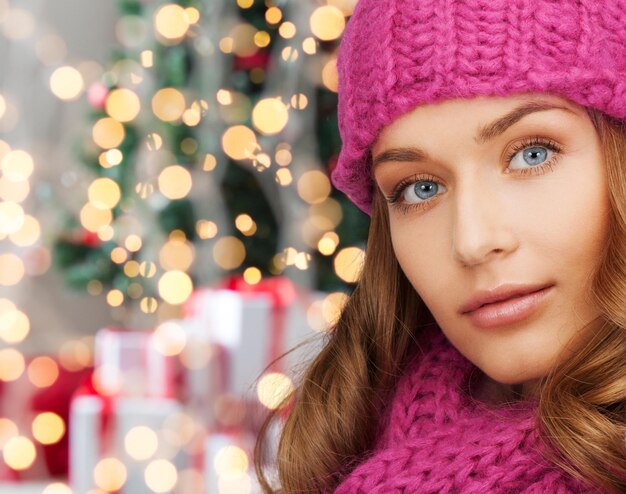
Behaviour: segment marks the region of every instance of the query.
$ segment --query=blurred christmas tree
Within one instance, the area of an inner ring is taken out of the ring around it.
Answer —
[[[120,18],[115,29],[121,46],[115,50],[102,80],[89,88],[88,99],[92,109],[78,153],[89,174],[81,211],[68,216],[54,249],[54,261],[72,287],[96,294],[105,293],[110,306],[139,308],[145,315],[155,313],[160,305],[178,305],[187,299],[194,285],[215,282],[228,273],[241,273],[251,284],[263,277],[282,273],[313,289],[349,291],[362,257],[369,219],[341,194],[331,190],[328,176],[340,149],[336,112],[336,47],[355,0],[281,2],[269,0],[185,0],[162,2],[119,0]]]

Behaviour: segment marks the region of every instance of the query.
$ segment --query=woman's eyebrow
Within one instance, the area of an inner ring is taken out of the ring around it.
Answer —
[[[543,102],[530,101],[516,108],[494,121],[480,128],[478,133],[474,138],[478,144],[483,144],[503,133],[510,127],[528,115],[541,111],[556,110],[562,110],[577,115],[574,111],[566,107]],[[397,162],[408,162],[425,161],[429,159],[428,153],[416,147],[411,146],[390,149],[381,153],[373,159],[372,169],[382,162],[390,161]]]

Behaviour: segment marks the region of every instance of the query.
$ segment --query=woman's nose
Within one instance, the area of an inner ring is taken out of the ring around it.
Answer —
[[[486,262],[492,258],[505,255],[513,251],[517,248],[518,243],[514,234],[510,216],[508,212],[511,205],[507,203],[502,190],[495,190],[496,184],[487,185],[484,180],[475,176],[463,184],[459,184],[455,191],[452,234],[452,245],[454,258],[466,266],[474,266]]]

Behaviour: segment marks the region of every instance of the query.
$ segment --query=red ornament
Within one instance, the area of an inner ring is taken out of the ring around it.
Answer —
[[[259,50],[253,55],[246,57],[235,57],[234,62],[234,70],[250,70],[254,68],[261,68],[265,69],[267,66],[270,58],[268,50]]]

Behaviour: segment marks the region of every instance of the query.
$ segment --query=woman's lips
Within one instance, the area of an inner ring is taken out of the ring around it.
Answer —
[[[494,328],[519,322],[527,318],[541,306],[545,303],[546,299],[552,290],[553,286],[550,286],[537,291],[503,301],[487,304],[470,312],[463,314],[471,320],[473,324],[484,329]]]

